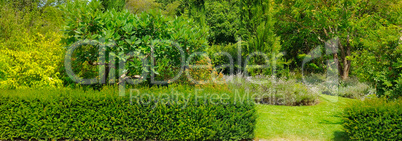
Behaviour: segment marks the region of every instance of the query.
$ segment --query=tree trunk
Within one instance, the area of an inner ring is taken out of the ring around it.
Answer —
[[[329,41],[325,42],[320,38],[318,39],[325,43],[326,48],[327,50],[327,54],[333,54],[333,58],[334,62],[337,67],[338,71],[337,74],[338,72],[340,76],[343,76],[343,69],[341,64],[340,66],[340,62],[338,54],[338,46],[340,46],[340,44],[339,39],[335,40],[333,39]],[[327,35],[328,35],[325,29],[324,30],[326,34]],[[328,64],[328,67],[332,66],[330,65],[332,64]]]
[[[342,76],[343,76],[343,69],[341,64],[340,63],[339,58],[337,52],[335,52],[334,55],[334,60],[337,66],[339,75]]]
[[[350,52],[351,48],[349,38],[350,38],[348,34],[347,36],[346,47],[346,51],[345,49],[342,45],[340,41],[339,40],[339,45],[341,53],[341,59],[343,63],[343,67],[340,72],[340,77],[341,75],[342,80],[345,80],[349,78],[349,74],[351,65],[351,61],[346,58],[349,56],[351,56],[351,50]],[[339,67],[340,67],[342,68],[342,67],[339,63]]]

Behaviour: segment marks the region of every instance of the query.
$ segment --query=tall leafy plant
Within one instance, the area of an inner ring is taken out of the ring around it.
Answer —
[[[356,75],[364,81],[368,81],[375,85],[377,91],[377,95],[390,98],[397,98],[402,96],[402,57],[402,44],[399,38],[402,35],[399,31],[402,29],[397,26],[390,26],[388,27],[382,27],[379,29],[366,35],[366,37],[359,39],[363,42],[364,50],[359,51],[354,53],[357,58],[353,58],[353,63],[356,67],[353,71]]]
[[[274,1],[270,0],[240,0],[240,12],[241,26],[238,32],[239,37],[246,42],[243,52],[243,57],[249,56],[255,52],[260,52],[266,55],[265,58],[262,56],[255,56],[249,60],[252,62],[248,64],[270,65],[270,67],[263,69],[256,69],[252,70],[248,69],[248,71],[251,71],[257,74],[273,74],[278,67],[278,69],[282,68],[285,62],[279,58],[283,55],[280,53],[281,47],[280,43],[280,39],[274,32],[274,25],[276,21],[274,17],[275,12],[273,7]]]
[[[209,40],[211,43],[218,44],[222,44],[235,43],[237,42],[236,38],[236,34],[240,27],[240,20],[238,16],[240,11],[239,4],[239,0],[226,1],[228,0],[222,0],[220,1],[207,1],[205,2],[205,6],[206,24],[209,26],[210,30],[210,35],[211,33]]]
[[[205,29],[199,26],[192,21],[181,17],[173,18],[165,16],[158,12],[143,13],[139,15],[134,15],[126,10],[119,12],[113,9],[106,12],[102,12],[96,9],[100,2],[92,1],[87,5],[77,5],[73,3],[65,6],[65,9],[68,14],[67,21],[64,31],[65,35],[64,42],[69,46],[73,45],[75,42],[85,40],[93,40],[105,42],[101,44],[111,45],[106,51],[106,62],[103,64],[98,61],[99,53],[97,52],[100,44],[92,46],[81,47],[74,53],[76,60],[75,71],[79,71],[83,68],[81,64],[87,62],[86,66],[97,68],[99,64],[109,66],[113,63],[117,66],[120,61],[125,62],[126,66],[123,70],[116,70],[119,78],[130,78],[143,73],[141,72],[152,72],[159,76],[157,80],[163,80],[170,79],[164,74],[171,74],[170,77],[176,74],[170,71],[178,72],[181,68],[181,64],[183,60],[182,55],[186,58],[192,53],[204,50],[208,46],[207,41],[207,33]],[[106,69],[104,77],[113,77],[110,70]],[[127,58],[123,55],[134,52],[134,56]],[[185,53],[181,55],[179,48]],[[112,62],[115,56],[116,63]],[[96,69],[91,72],[99,72]],[[76,11],[77,7],[81,10]],[[142,60],[148,60],[147,63]],[[85,77],[84,74],[79,77]],[[151,67],[153,62],[154,67]],[[122,76],[121,72],[125,73]]]

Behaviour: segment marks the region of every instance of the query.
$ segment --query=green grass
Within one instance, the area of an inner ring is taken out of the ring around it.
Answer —
[[[294,107],[288,106],[261,105],[257,105],[258,116],[255,134],[257,139],[264,140],[347,140],[347,136],[342,129],[342,121],[341,114],[347,103],[355,101],[354,99],[350,99],[325,95],[321,95],[319,104],[312,106],[298,106]]]

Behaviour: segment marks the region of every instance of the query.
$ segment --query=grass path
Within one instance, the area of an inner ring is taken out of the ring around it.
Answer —
[[[298,106],[294,107],[286,106],[261,105],[257,105],[258,115],[256,129],[256,139],[263,140],[346,140],[347,138],[342,130],[342,119],[340,115],[347,103],[355,101],[354,99],[350,99],[325,95],[321,95],[319,104],[312,106]]]

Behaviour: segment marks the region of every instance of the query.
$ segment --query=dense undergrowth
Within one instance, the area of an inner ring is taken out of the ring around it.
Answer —
[[[346,107],[343,113],[343,126],[346,132],[351,139],[358,140],[375,140],[379,139],[384,140],[402,140],[402,99],[394,100],[396,101],[377,98],[369,99],[363,101],[357,101],[353,103]]]

